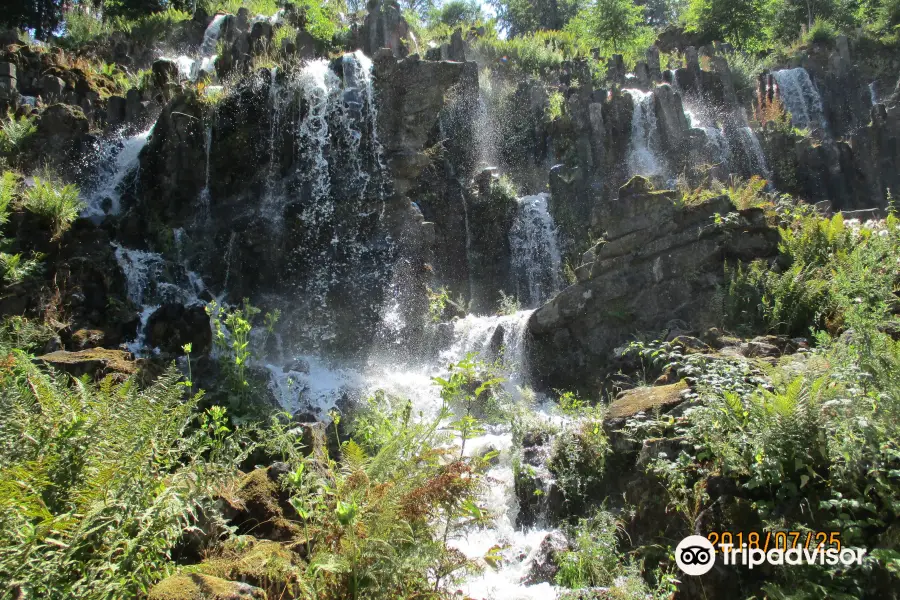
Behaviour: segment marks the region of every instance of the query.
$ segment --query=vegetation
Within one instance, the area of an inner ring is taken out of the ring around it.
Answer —
[[[50,225],[53,235],[53,239],[57,239],[69,228],[84,206],[78,188],[73,184],[61,184],[52,180],[48,175],[44,177],[35,177],[33,186],[25,191],[22,204],[25,209],[45,219]]]

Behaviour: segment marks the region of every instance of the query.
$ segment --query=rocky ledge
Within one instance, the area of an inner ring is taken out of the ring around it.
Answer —
[[[635,332],[659,332],[670,328],[672,320],[682,321],[692,329],[703,329],[716,323],[715,294],[724,281],[726,262],[748,261],[777,255],[778,230],[768,224],[762,209],[737,210],[726,195],[695,204],[684,204],[674,190],[655,191],[645,178],[635,177],[619,190],[619,199],[601,204],[594,210],[594,229],[605,232],[604,239],[584,254],[576,273],[578,281],[533,313],[528,324],[530,340],[529,358],[536,385],[542,388],[593,388],[610,362],[614,349],[633,337]]]

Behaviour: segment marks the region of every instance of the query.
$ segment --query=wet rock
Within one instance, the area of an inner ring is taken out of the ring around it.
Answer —
[[[230,581],[198,573],[178,575],[170,576],[153,587],[148,596],[149,600],[266,600],[266,595],[263,590],[245,583]]]
[[[106,120],[108,125],[115,126],[125,122],[127,114],[126,108],[127,104],[126,98],[119,96],[110,96],[107,100],[107,105]]]
[[[152,64],[151,71],[151,78],[153,86],[159,90],[164,90],[168,88],[170,84],[177,84],[179,80],[179,71],[175,62],[167,59],[159,59]]]
[[[529,571],[523,580],[524,585],[536,585],[542,583],[555,583],[555,577],[559,570],[559,563],[562,554],[570,549],[569,539],[560,531],[552,531],[544,537],[534,554]]]
[[[190,343],[192,345],[191,354],[195,356],[206,354],[211,349],[212,341],[212,334],[209,318],[203,306],[198,305],[186,306],[176,303],[170,303],[162,306],[153,313],[148,320],[146,330],[147,342],[150,347],[159,349],[165,352],[179,355],[184,353],[183,346]]]
[[[95,348],[76,352],[58,351],[38,357],[35,359],[76,377],[87,375],[94,379],[99,379],[110,374],[132,375],[137,372],[137,365],[132,354],[126,351],[101,348]]]

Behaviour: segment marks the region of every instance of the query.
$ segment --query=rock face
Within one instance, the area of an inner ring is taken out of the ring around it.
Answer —
[[[171,303],[162,306],[150,316],[147,324],[146,333],[148,347],[157,348],[169,353],[178,354],[183,353],[183,346],[189,342],[192,346],[191,352],[201,356],[210,350],[212,343],[212,334],[209,319],[203,306],[197,305],[187,307],[181,304]]]
[[[363,49],[368,56],[373,56],[382,48],[389,48],[396,58],[404,58],[410,53],[409,44],[410,30],[406,21],[403,17],[399,3],[394,0],[369,0],[367,7],[367,13],[361,34]]]
[[[38,360],[70,374],[76,378],[86,374],[95,379],[114,373],[126,375],[132,375],[138,370],[131,354],[125,351],[97,348],[76,352],[58,351],[38,357]]]
[[[716,198],[697,206],[677,206],[675,192],[652,190],[645,179],[635,178],[620,190],[619,200],[600,204],[594,214],[598,229],[605,231],[605,241],[584,254],[583,263],[576,271],[579,280],[533,314],[527,326],[531,335],[530,360],[538,384],[547,388],[591,384],[590,378],[609,361],[613,350],[637,331],[657,332],[663,329],[668,321],[678,318],[698,328],[716,319],[712,301],[717,287],[723,280],[725,259],[749,260],[774,255],[777,248],[778,232],[767,226],[761,213],[755,210],[743,211],[736,217],[716,225],[715,216],[735,212],[727,197]]]

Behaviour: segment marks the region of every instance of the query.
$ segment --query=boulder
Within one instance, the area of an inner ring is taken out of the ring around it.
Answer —
[[[641,387],[621,392],[613,402],[608,407],[605,418],[607,421],[630,418],[641,412],[651,412],[658,411],[663,412],[676,406],[683,401],[683,393],[689,389],[685,380],[674,384],[651,387]]]
[[[177,84],[179,80],[179,70],[177,64],[173,61],[166,59],[158,59],[153,64],[151,68],[151,78],[154,88],[160,90],[164,90],[168,88],[170,84]]]
[[[132,354],[126,351],[101,348],[95,348],[75,352],[63,351],[61,350],[40,356],[35,359],[78,378],[86,374],[96,380],[110,374],[132,375],[137,372],[137,365]]]
[[[550,531],[543,539],[534,553],[530,563],[529,571],[523,580],[524,585],[536,585],[542,583],[555,583],[555,578],[560,568],[559,563],[562,554],[570,549],[569,541],[561,531]]]
[[[170,576],[153,587],[149,593],[148,600],[266,600],[266,594],[263,590],[245,583],[230,581],[207,575],[196,573]]]
[[[183,346],[188,343],[192,344],[191,353],[195,355],[205,354],[210,350],[212,343],[212,334],[209,318],[203,306],[198,305],[186,306],[176,303],[170,303],[162,306],[153,313],[148,320],[146,330],[147,342],[150,347],[159,349],[165,352],[175,354],[184,354]]]

